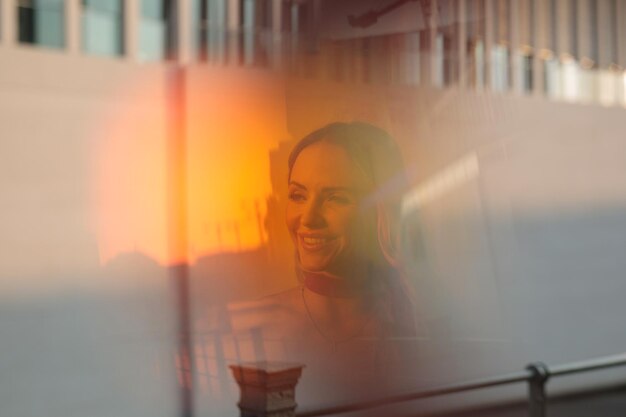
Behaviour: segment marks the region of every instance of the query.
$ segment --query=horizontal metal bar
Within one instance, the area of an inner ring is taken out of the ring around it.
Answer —
[[[626,353],[616,355],[608,356],[562,365],[549,367],[550,376],[552,377],[584,372],[626,365]]]
[[[532,371],[527,370],[522,372],[509,374],[497,377],[456,384],[410,393],[391,396],[379,399],[346,405],[336,406],[307,411],[297,412],[296,417],[311,417],[340,414],[383,406],[396,403],[428,398],[497,386],[528,381],[533,375]],[[554,377],[626,365],[626,353],[572,363],[548,368],[548,377]]]
[[[350,412],[374,408],[391,404],[457,393],[490,387],[527,381],[533,375],[528,371],[519,372],[492,378],[488,378],[467,383],[454,384],[412,393],[402,394],[386,397],[379,399],[346,405],[329,407],[315,410],[298,412],[296,417],[309,417],[340,414]]]

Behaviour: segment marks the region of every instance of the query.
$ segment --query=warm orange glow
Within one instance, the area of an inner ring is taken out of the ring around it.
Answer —
[[[163,89],[161,85],[154,86],[163,78],[157,77],[149,82],[128,89],[116,100],[117,106],[109,110],[101,125],[94,132],[97,142],[94,165],[97,171],[95,192],[96,222],[100,259],[103,264],[122,252],[139,251],[163,264],[168,262],[166,202],[166,151],[165,110],[164,103],[154,99],[160,96],[157,91]]]
[[[280,81],[251,71],[213,71],[189,68],[186,74],[185,104],[186,162],[185,180],[187,201],[179,207],[186,207],[187,232],[185,245],[189,252],[187,259],[190,263],[199,256],[221,251],[236,251],[254,248],[264,241],[263,221],[267,196],[271,194],[269,152],[287,137],[283,91]],[[172,142],[166,99],[165,76],[156,76],[124,92],[118,107],[111,110],[96,135],[100,145],[96,154],[97,184],[97,229],[101,262],[105,262],[122,252],[139,251],[166,265],[180,261],[180,255],[171,244],[172,227],[176,227],[176,213],[171,212],[175,204],[166,204],[172,193],[167,177],[175,172],[170,150]]]
[[[188,91],[188,230],[190,258],[221,251],[238,251],[256,247],[264,241],[262,224],[267,196],[271,193],[269,158],[269,151],[278,145],[279,140],[287,138],[283,89],[279,80],[246,71],[210,73],[200,70],[188,74]]]

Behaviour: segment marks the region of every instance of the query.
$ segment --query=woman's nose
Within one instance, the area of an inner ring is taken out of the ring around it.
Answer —
[[[318,202],[312,200],[305,205],[301,220],[301,224],[309,228],[317,228],[323,226],[325,223],[322,211],[322,208]]]

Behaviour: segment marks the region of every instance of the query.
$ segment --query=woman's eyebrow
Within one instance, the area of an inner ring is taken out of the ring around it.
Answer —
[[[320,190],[325,193],[334,192],[343,192],[354,193],[358,191],[356,188],[345,186],[334,186],[330,187],[324,187]],[[307,188],[306,186],[293,180],[289,182],[289,186],[295,186],[302,189],[306,190]]]
[[[290,181],[289,183],[290,187],[292,185],[303,189],[307,189],[306,188],[303,184],[301,184],[295,181]]]

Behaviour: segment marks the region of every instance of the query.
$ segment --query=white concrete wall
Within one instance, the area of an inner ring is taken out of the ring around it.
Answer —
[[[109,229],[119,224],[119,217],[133,217],[124,211],[124,191],[143,174],[144,166],[123,164],[128,155],[111,151],[126,149],[116,145],[146,140],[136,125],[148,121],[157,133],[151,138],[156,156],[165,155],[165,68],[140,66],[115,60],[70,56],[58,51],[4,47],[0,48],[0,256],[0,414],[15,416],[173,416],[178,411],[177,380],[174,367],[175,317],[167,272],[154,256],[142,247],[141,238],[104,260],[100,246]],[[161,200],[143,202],[153,210],[144,217],[166,220],[166,204]],[[164,158],[161,171],[150,173],[149,187],[165,190]],[[147,86],[140,95],[128,94],[139,81]],[[138,189],[136,199],[147,199]]]

